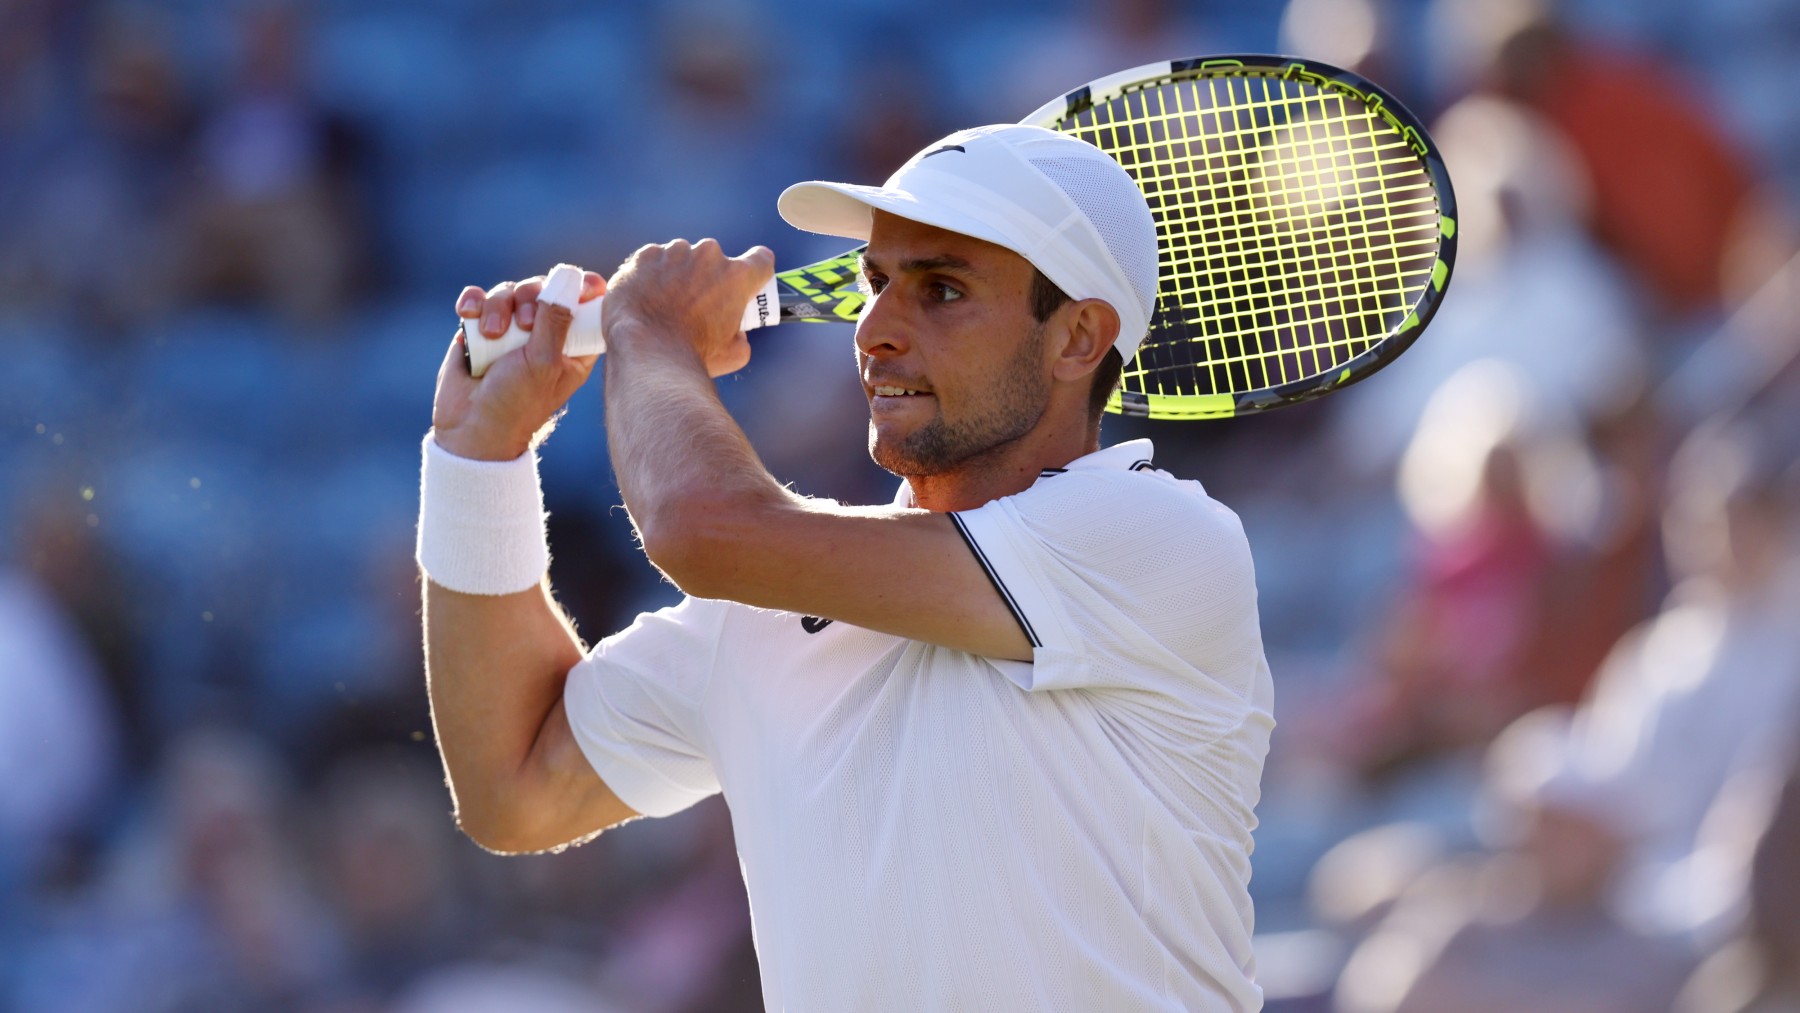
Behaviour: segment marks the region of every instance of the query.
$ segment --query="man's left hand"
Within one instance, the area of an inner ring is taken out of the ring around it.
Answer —
[[[773,275],[773,252],[762,246],[753,247],[737,258],[726,257],[716,241],[706,238],[693,245],[684,240],[639,248],[611,279],[601,318],[608,348],[617,351],[632,345],[664,346],[684,343],[699,359],[710,377],[722,376],[743,368],[750,361],[750,345],[740,325],[746,307]]]

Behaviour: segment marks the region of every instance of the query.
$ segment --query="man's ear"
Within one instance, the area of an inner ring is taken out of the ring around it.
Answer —
[[[1080,381],[1090,376],[1114,345],[1120,329],[1120,318],[1111,304],[1099,299],[1089,298],[1067,304],[1058,311],[1065,321],[1062,330],[1066,337],[1052,367],[1055,380],[1066,382]]]

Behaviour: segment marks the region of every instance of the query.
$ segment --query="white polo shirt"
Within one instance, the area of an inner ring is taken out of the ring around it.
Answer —
[[[1251,555],[1238,518],[1193,483],[1150,468],[1150,441],[1132,441],[1080,458],[1019,493],[952,516],[1035,645],[1032,663],[997,660],[810,617],[691,597],[603,641],[569,674],[565,708],[584,754],[623,802],[647,816],[669,815],[721,790],[728,800],[748,891],[767,1009],[804,1011],[943,1010],[1251,1010],[1262,1004],[1251,961],[1252,910],[1247,887],[1260,774],[1273,722],[1271,680],[1261,647]]]

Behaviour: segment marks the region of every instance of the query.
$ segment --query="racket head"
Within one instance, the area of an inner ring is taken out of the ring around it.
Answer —
[[[1456,259],[1455,196],[1438,150],[1417,118],[1387,92],[1355,73],[1300,58],[1250,54],[1178,60],[1136,67],[1089,83],[1041,107],[1022,121],[1078,136],[1108,152],[1136,179],[1156,218],[1161,256],[1158,301],[1149,332],[1108,409],[1150,418],[1195,419],[1244,415],[1311,400],[1365,378],[1401,354],[1421,334],[1441,303]]]

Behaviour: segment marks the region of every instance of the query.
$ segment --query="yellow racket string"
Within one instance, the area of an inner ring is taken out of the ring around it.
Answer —
[[[1373,109],[1339,92],[1271,73],[1244,73],[1170,81],[1126,93],[1078,114],[1064,129],[1109,151],[1134,175],[1156,214],[1163,258],[1156,325],[1126,375],[1125,389],[1167,395],[1228,394],[1275,386],[1335,370],[1400,328],[1430,279],[1439,248],[1437,195],[1412,143]]]

